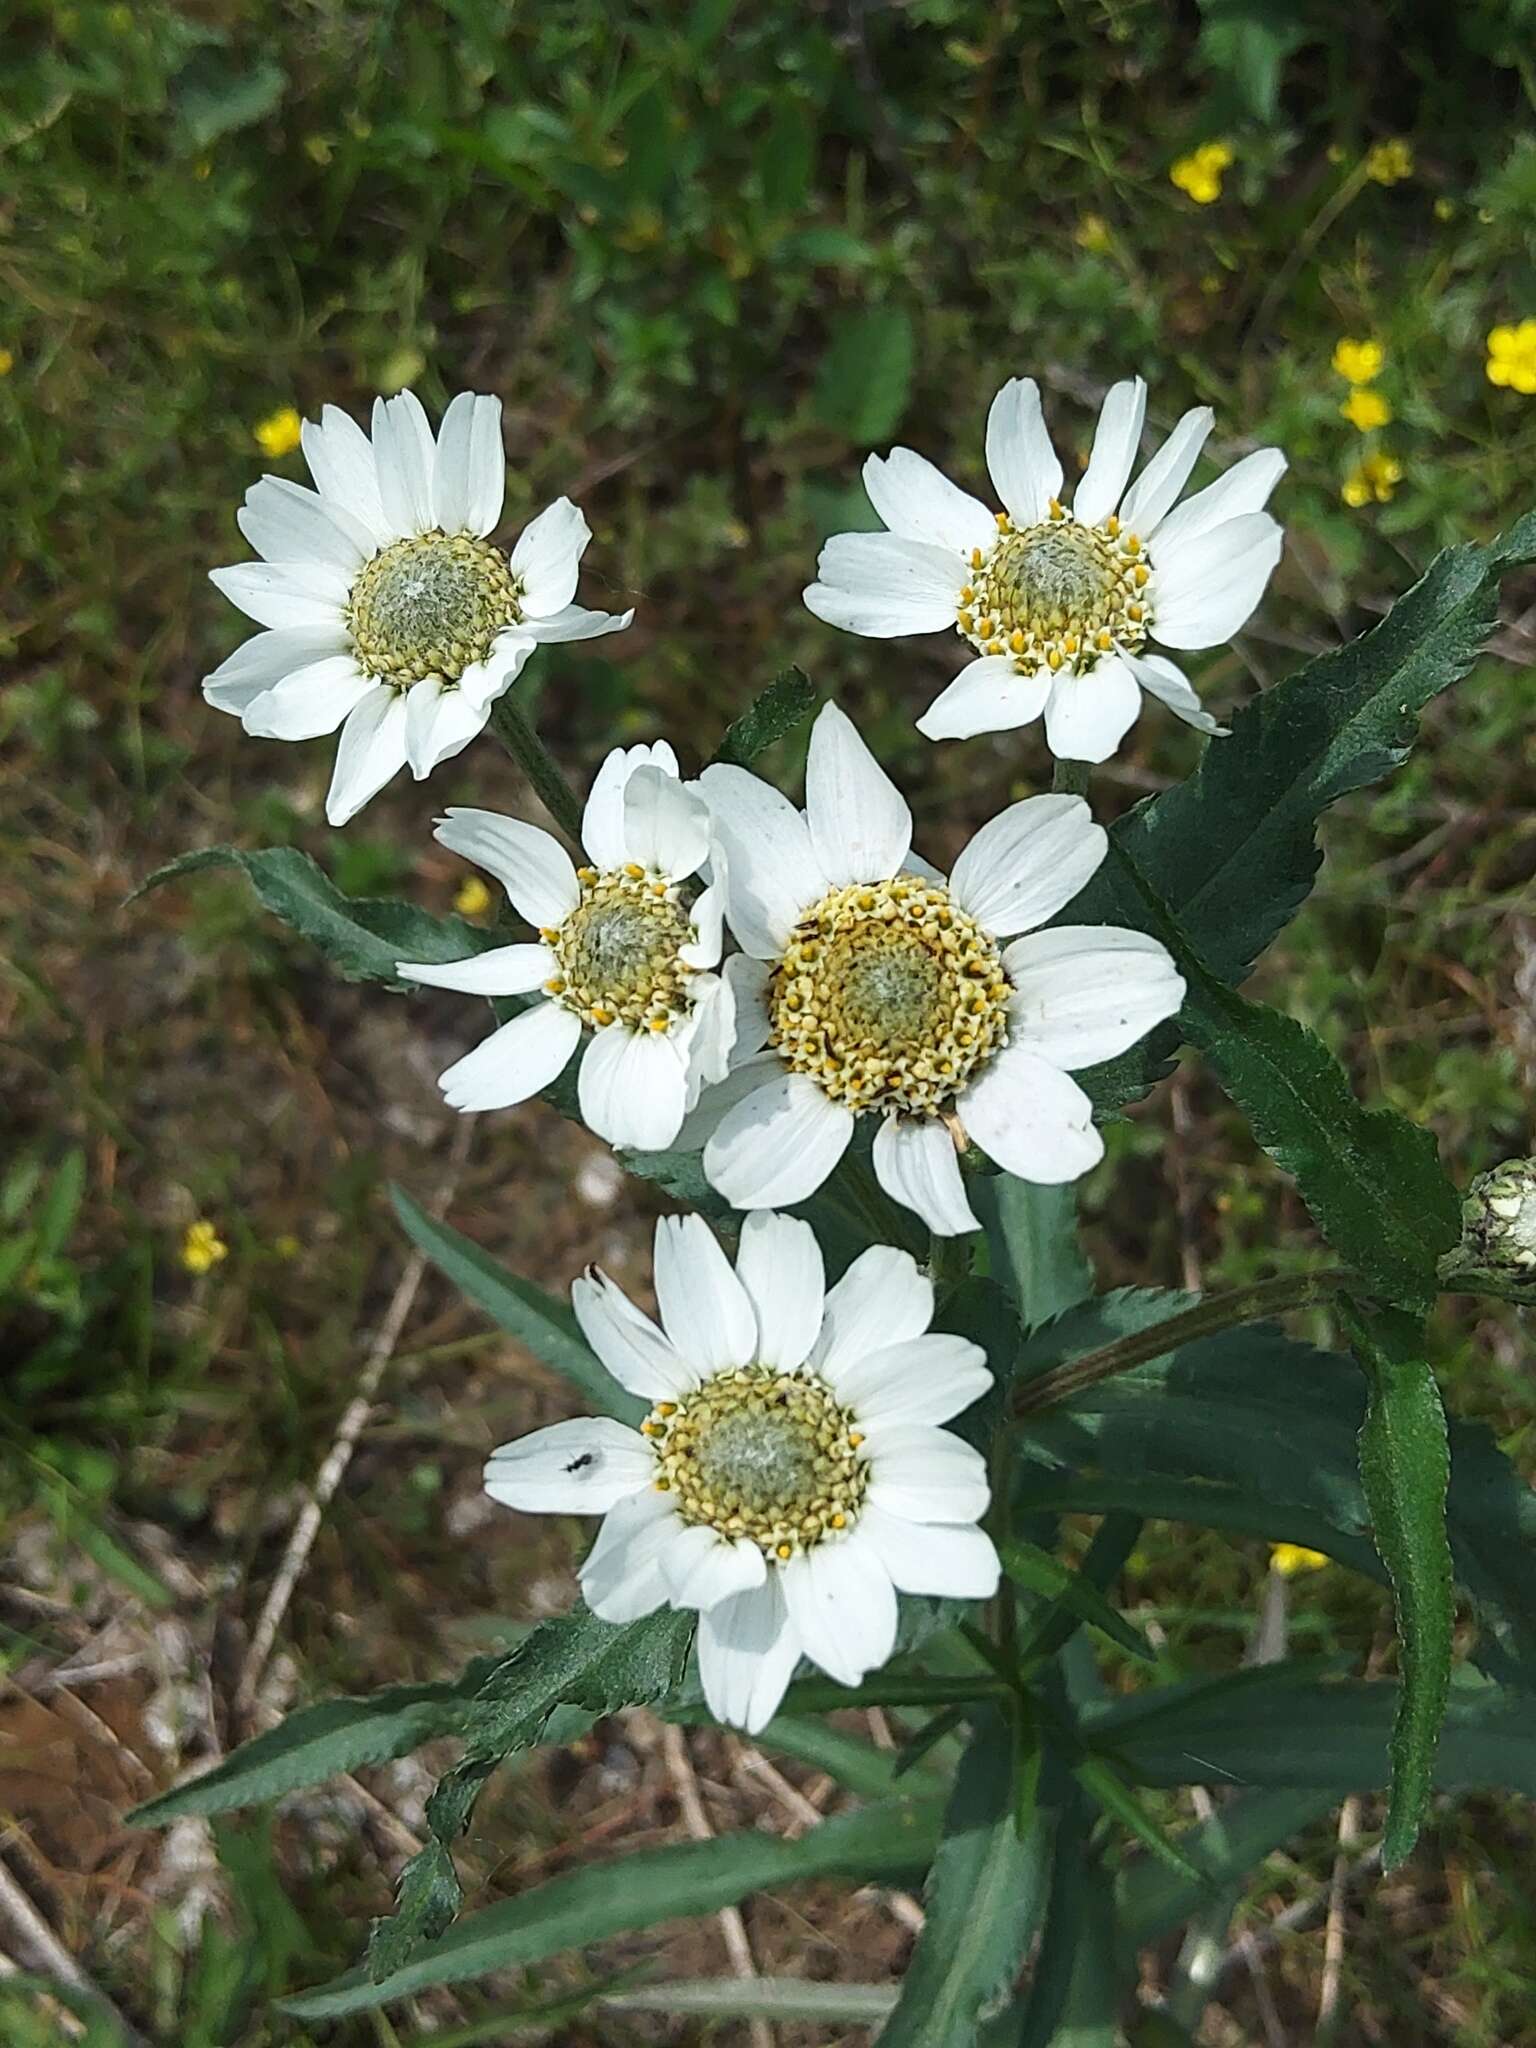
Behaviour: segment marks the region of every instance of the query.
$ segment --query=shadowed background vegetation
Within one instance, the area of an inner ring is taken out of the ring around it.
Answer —
[[[341,1965],[419,1826],[427,1773],[404,1763],[241,1828],[126,1831],[124,1808],[294,1700],[438,1674],[571,1598],[576,1526],[490,1514],[477,1490],[486,1448],[565,1409],[556,1386],[428,1278],[253,1700],[236,1700],[253,1622],[406,1258],[381,1183],[451,1192],[456,1225],[552,1288],[594,1256],[643,1281],[654,1190],[625,1187],[602,1147],[542,1105],[480,1120],[462,1164],[433,1077],[481,1026],[461,999],[343,987],[223,872],[119,908],[135,881],[184,848],[226,841],[307,848],[344,888],[487,916],[429,830],[448,801],[533,809],[489,737],[421,787],[397,781],[341,836],[322,821],[331,747],[249,741],[196,687],[246,629],[205,573],[245,553],[232,514],[256,474],[303,475],[285,416],[413,385],[433,410],[465,386],[506,401],[509,531],[564,491],[593,523],[583,600],[638,615],[621,639],[537,656],[522,691],[578,783],[613,743],[668,734],[692,757],[790,660],[849,708],[912,800],[924,851],[944,859],[980,817],[1049,779],[1037,732],[931,748],[911,722],[959,661],[952,638],[879,645],[823,629],[798,604],[823,535],[874,521],[857,482],[863,453],[900,438],[977,485],[985,407],[1005,375],[1039,375],[1070,473],[1106,384],[1140,370],[1157,425],[1209,402],[1222,455],[1277,440],[1292,461],[1275,503],[1290,546],[1259,618],[1195,676],[1219,712],[1371,620],[1447,540],[1488,536],[1530,503],[1536,397],[1489,376],[1488,333],[1536,314],[1536,173],[1530,0],[1479,0],[1450,14],[1237,0],[1163,4],[664,4],[613,11],[595,0],[31,6],[21,0],[0,47],[0,845],[0,1060],[7,1123],[0,1165],[0,1855],[14,1889],[147,2039],[166,2047],[414,2040],[498,2009],[489,1994],[314,2032],[271,2015],[269,1997]],[[1315,1026],[1371,1088],[1433,1127],[1458,1178],[1529,1147],[1536,1050],[1535,588],[1511,585],[1496,654],[1426,713],[1422,746],[1392,782],[1331,815],[1322,884],[1262,971],[1262,991]],[[1267,1861],[1219,1932],[1283,1930],[1227,1980],[1201,2039],[1513,2045],[1534,2040],[1531,1816],[1488,1799],[1443,1816],[1408,1869],[1348,1891],[1330,1963],[1320,1910],[1339,1834],[1330,1820]],[[1110,1281],[1230,1285],[1312,1256],[1307,1218],[1194,1063],[1120,1125],[1084,1193],[1091,1248]],[[654,1725],[638,1714],[525,1765],[482,1809],[468,1864],[491,1895],[600,1849],[674,1834],[679,1794]],[[1176,1670],[1233,1661],[1273,1586],[1266,1547],[1153,1524],[1122,1589]],[[911,1935],[898,1910],[824,1889],[750,1909],[758,1966],[866,1978],[900,1970]],[[1454,1406],[1485,1418],[1528,1476],[1536,1464],[1528,1345],[1513,1314],[1460,1301],[1434,1327]],[[1391,1655],[1386,1595],[1337,1568],[1287,1582],[1294,1646]],[[1094,788],[1110,811],[1186,772],[1202,742],[1152,706]],[[749,1828],[775,1799],[726,1738],[698,1745],[713,1826]],[[587,2015],[526,2036],[576,2042],[745,2040],[741,2027]],[[23,2048],[59,2039],[61,2008],[0,1975],[0,2021]],[[672,1971],[720,1974],[719,1932],[705,1922],[666,1947]],[[1334,364],[1340,340],[1379,342],[1380,367],[1355,383]],[[780,2044],[868,2040],[867,2029],[781,2025]],[[25,1973],[36,1959],[0,1900],[0,1951]],[[604,1974],[656,1952],[653,1939],[594,1956]]]

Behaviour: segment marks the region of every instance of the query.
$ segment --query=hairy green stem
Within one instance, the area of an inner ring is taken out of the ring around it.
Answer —
[[[490,723],[494,731],[527,776],[535,792],[557,825],[579,846],[581,842],[582,803],[516,698],[509,691],[493,704]]]
[[[1312,1273],[1279,1277],[1204,1299],[1185,1312],[1060,1365],[1024,1383],[1015,1394],[1014,1415],[1026,1415],[1054,1405],[1086,1387],[1160,1357],[1188,1343],[1226,1329],[1318,1303],[1353,1282],[1354,1276],[1342,1269],[1324,1269]]]
[[[1052,787],[1054,792],[1086,797],[1090,780],[1092,764],[1081,761],[1057,759],[1054,767]]]

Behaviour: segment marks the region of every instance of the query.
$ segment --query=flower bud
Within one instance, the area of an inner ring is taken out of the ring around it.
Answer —
[[[1463,1231],[1459,1262],[1509,1280],[1536,1284],[1536,1157],[1513,1159],[1475,1177],[1466,1190],[1462,1211]]]

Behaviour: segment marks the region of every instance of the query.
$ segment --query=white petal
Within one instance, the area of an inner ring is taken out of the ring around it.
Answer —
[[[836,1681],[851,1686],[859,1684],[868,1671],[881,1667],[893,1653],[898,1607],[890,1578],[874,1547],[860,1541],[856,1530],[842,1541],[822,1542],[793,1559],[781,1572],[786,1605],[804,1654]]]
[[[916,1523],[867,1504],[859,1516],[858,1529],[880,1558],[899,1592],[962,1599],[988,1599],[996,1592],[1000,1577],[1000,1564],[990,1537],[972,1524]]]
[[[505,460],[501,426],[502,403],[498,397],[461,392],[449,404],[439,429],[433,472],[433,501],[436,524],[447,534],[467,532],[484,537],[500,520],[504,494]]]
[[[562,607],[546,616],[528,617],[524,622],[524,628],[539,645],[583,641],[605,636],[626,629],[633,621],[635,614],[632,608],[619,614],[581,608],[573,604]]]
[[[1246,456],[1214,482],[1168,514],[1157,532],[1162,548],[1172,548],[1185,541],[1191,540],[1234,518],[1262,510],[1287,466],[1285,457],[1278,449],[1266,448]]]
[[[582,1119],[594,1133],[616,1147],[646,1151],[665,1150],[674,1143],[686,1110],[687,1076],[683,1058],[672,1034],[638,1030],[617,1022],[597,1031],[587,1046],[578,1071],[578,1101]]]
[[[373,531],[343,507],[294,482],[269,476],[263,478],[249,490],[236,523],[258,553],[271,563],[327,564],[351,576],[377,550]]]
[[[648,1400],[681,1399],[698,1385],[698,1375],[649,1316],[645,1315],[609,1277],[594,1266],[573,1283],[572,1308],[583,1335],[604,1366],[627,1391]]]
[[[310,564],[257,562],[232,565],[209,571],[210,580],[230,601],[259,624],[282,630],[319,628],[344,631],[344,613],[352,582],[347,572],[319,563]]]
[[[1266,512],[1244,514],[1171,549],[1160,536],[1153,580],[1153,630],[1159,642],[1177,648],[1201,648],[1219,644],[1241,628],[1256,607],[1283,548],[1283,530]]]
[[[714,974],[699,974],[690,983],[691,1027],[684,1044],[688,1081],[687,1106],[690,1111],[698,1101],[702,1090],[725,1079],[736,1034],[734,993],[729,983]],[[677,1145],[681,1137],[681,1128],[672,1142]]]
[[[1089,461],[1074,498],[1074,517],[1084,525],[1096,525],[1113,513],[1125,489],[1137,454],[1145,414],[1146,384],[1138,377],[1115,384],[1107,393],[1100,412]]]
[[[453,806],[439,823],[433,836],[442,844],[492,873],[503,885],[519,913],[538,928],[558,927],[577,905],[581,892],[570,857],[551,835],[523,821],[494,812]]]
[[[531,634],[520,628],[508,628],[496,636],[483,662],[470,665],[461,672],[457,687],[466,700],[488,712],[490,705],[506,691],[516,679],[538,644]]]
[[[908,1423],[941,1424],[966,1410],[988,1390],[993,1380],[981,1347],[954,1334],[930,1333],[860,1355],[841,1369],[835,1387],[839,1401],[854,1407],[861,1429]]]
[[[839,1281],[828,1291],[821,1332],[811,1354],[810,1365],[836,1388],[843,1374],[868,1353],[913,1339],[927,1331],[934,1312],[933,1284],[908,1253],[877,1244],[854,1259]]]
[[[751,1300],[715,1236],[700,1216],[659,1218],[655,1231],[654,1282],[662,1325],[674,1346],[702,1372],[713,1372],[748,1363],[753,1357],[758,1330]]]
[[[1229,731],[1204,709],[1198,696],[1181,669],[1168,658],[1157,655],[1134,655],[1122,649],[1119,656],[1131,670],[1141,688],[1155,697],[1183,721],[1198,730],[1212,736],[1225,736]]]
[[[873,1142],[872,1164],[879,1184],[893,1199],[916,1212],[936,1234],[957,1237],[980,1227],[969,1205],[953,1140],[944,1124],[934,1118],[901,1118],[892,1113],[883,1120]]]
[[[726,1599],[763,1585],[767,1576],[767,1567],[761,1548],[749,1538],[725,1539],[711,1528],[697,1524],[686,1528],[662,1554],[661,1568],[672,1605],[706,1611]]]
[[[821,1251],[809,1223],[762,1209],[747,1215],[742,1227],[736,1265],[737,1273],[752,1303],[758,1328],[755,1357],[761,1362],[790,1372],[800,1367],[810,1352],[822,1324],[825,1295],[824,1267]]]
[[[373,680],[362,673],[351,653],[338,653],[293,671],[249,706],[242,718],[246,731],[254,736],[301,741],[334,732],[360,701],[379,687]]]
[[[499,996],[530,993],[557,972],[557,959],[546,945],[535,943],[502,945],[451,963],[396,963],[396,974],[403,980],[482,996]]]
[[[577,585],[580,560],[592,535],[580,508],[563,496],[533,519],[520,535],[511,555],[511,573],[523,583],[523,611],[528,618],[546,619],[571,605]]]
[[[286,677],[332,655],[345,653],[348,645],[345,631],[338,620],[335,624],[261,631],[238,645],[202,683],[204,698],[215,708],[240,715],[255,696],[274,688]]]
[[[464,1112],[505,1108],[523,1102],[549,1084],[564,1070],[582,1033],[578,1017],[553,1002],[540,1001],[491,1033],[479,1046],[451,1066],[438,1079],[448,1106]]]
[[[1120,507],[1121,526],[1145,539],[1153,533],[1177,499],[1195,465],[1215,419],[1210,407],[1197,407],[1185,413],[1127,493]]]
[[[969,1135],[1002,1169],[1034,1184],[1055,1185],[1073,1181],[1094,1167],[1103,1156],[1103,1140],[1093,1124],[1091,1100],[1065,1072],[1021,1047],[1009,1047],[995,1057],[957,1101],[957,1111]]]
[[[578,1577],[587,1606],[601,1620],[618,1623],[639,1619],[668,1601],[660,1562],[684,1528],[667,1495],[648,1488],[621,1501],[608,1513]]]
[[[918,730],[931,740],[968,738],[983,733],[1015,730],[1039,718],[1049,694],[1052,679],[1049,669],[1026,675],[1019,672],[1012,655],[980,656],[963,668],[916,722]]]
[[[405,701],[399,693],[380,685],[359,701],[343,723],[326,804],[326,817],[332,827],[346,824],[405,764]]]
[[[995,488],[1016,526],[1032,526],[1045,517],[1050,500],[1060,496],[1064,474],[1045,425],[1038,386],[1033,379],[1015,379],[1001,387],[990,408],[986,431],[986,462]]]
[[[613,1419],[583,1417],[539,1429],[492,1452],[484,1471],[485,1491],[496,1501],[524,1512],[606,1513],[620,1500],[651,1486],[656,1472],[656,1457],[644,1436]]]
[[[1016,990],[1010,1004],[1010,1042],[1068,1072],[1083,1068],[1127,1051],[1158,1023],[1176,1014],[1183,1001],[1185,985],[1166,949],[1153,937],[1127,928],[1064,926],[1029,934],[1008,947],[1004,963]]]
[[[426,414],[414,394],[406,391],[388,400],[376,399],[372,416],[372,437],[382,508],[394,531],[404,538],[426,532],[433,527],[432,483],[436,450]]]
[[[334,405],[324,406],[319,424],[306,421],[301,430],[302,448],[316,486],[324,498],[341,506],[363,523],[381,546],[398,537],[385,517],[379,495],[376,462],[367,433],[346,413]]]
[[[968,557],[974,549],[988,550],[997,540],[997,526],[991,513],[978,499],[954,485],[929,461],[907,448],[895,447],[885,459],[872,454],[864,464],[863,481],[872,506],[888,528],[900,537],[935,545]]]
[[[703,1163],[707,1179],[737,1208],[783,1207],[804,1199],[819,1188],[841,1158],[853,1134],[854,1118],[848,1110],[830,1100],[807,1076],[781,1072],[729,1110],[704,1148]]]
[[[765,963],[745,954],[734,954],[724,963],[723,974],[733,993],[736,1022],[736,1034],[732,1063],[737,1066],[759,1052],[766,1043],[772,1026],[765,999],[771,969]]]
[[[700,1676],[707,1704],[717,1720],[755,1735],[767,1725],[779,1707],[800,1658],[799,1637],[788,1618],[777,1572],[770,1574],[763,1586],[731,1597],[702,1614],[697,1638]]]
[[[620,868],[628,857],[624,831],[624,792],[630,777],[640,766],[652,765],[676,777],[678,771],[675,753],[667,742],[657,742],[654,746],[616,747],[606,756],[592,782],[582,819],[582,844],[591,861],[601,869]]]
[[[1107,833],[1094,822],[1086,802],[1079,797],[1053,794],[1022,799],[990,820],[970,841],[957,860],[949,885],[955,901],[994,934],[1003,938],[1045,922],[1076,895],[1101,864],[1107,849]]]
[[[719,965],[723,949],[725,893],[721,886],[711,886],[703,891],[694,902],[689,913],[694,936],[679,947],[679,959],[693,968],[713,968]],[[763,965],[753,960],[753,967]],[[749,959],[745,954],[735,958]]]
[[[1046,737],[1051,751],[1057,758],[1097,763],[1110,758],[1140,711],[1140,690],[1131,671],[1115,654],[1101,657],[1094,668],[1084,675],[1062,671],[1055,679],[1045,710]]]
[[[959,592],[966,580],[966,559],[957,553],[885,533],[850,533],[832,536],[823,547],[818,562],[818,580],[803,592],[804,602],[818,619],[851,632],[882,639],[955,626]]]
[[[921,1424],[895,1424],[868,1431],[865,1446],[870,1463],[869,1502],[893,1515],[923,1523],[972,1522],[986,1510],[990,1496],[985,1459],[957,1436],[939,1428]]]
[[[442,762],[458,755],[483,731],[489,717],[490,702],[477,699],[460,686],[439,684],[436,678],[424,678],[407,692],[407,754],[415,780],[422,781]]]
[[[743,950],[761,959],[774,959],[782,952],[799,917],[828,891],[829,883],[814,854],[806,821],[786,796],[740,767],[719,764],[706,767],[699,781],[726,858],[726,917]]]
[[[732,1056],[733,1063],[721,1081],[704,1089],[695,1107],[686,1118],[677,1138],[675,1149],[687,1152],[702,1152],[731,1110],[784,1071],[776,1054],[770,1052],[748,1057]]]
[[[683,786],[675,775],[655,765],[641,765],[630,776],[623,793],[625,846],[628,860],[673,881],[695,874],[708,858],[710,847],[710,814],[701,795]]]
[[[908,806],[850,721],[836,704],[828,702],[817,716],[810,739],[806,775],[806,816],[814,854],[832,884],[881,881],[894,876],[901,868],[910,847],[912,821]]]

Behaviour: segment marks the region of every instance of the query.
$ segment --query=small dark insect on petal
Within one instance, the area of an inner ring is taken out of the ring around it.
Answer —
[[[581,1454],[567,1464],[564,1469],[567,1475],[573,1475],[596,1464],[596,1455],[589,1451]]]

